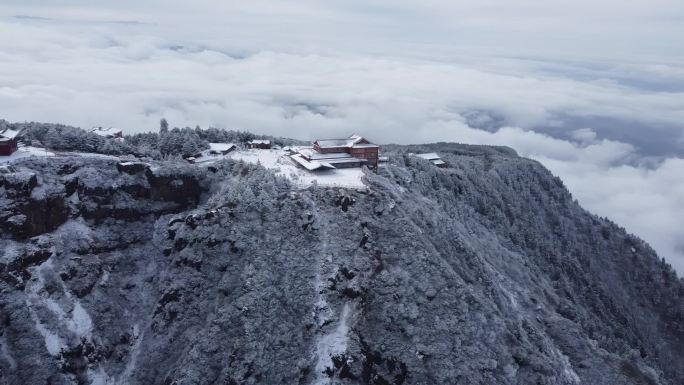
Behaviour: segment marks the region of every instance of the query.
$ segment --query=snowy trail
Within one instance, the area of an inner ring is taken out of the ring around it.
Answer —
[[[348,334],[353,321],[351,316],[354,312],[354,304],[347,301],[341,307],[337,323],[328,322],[334,318],[335,313],[324,294],[327,289],[324,277],[334,274],[335,266],[329,243],[330,236],[328,230],[328,219],[324,220],[318,216],[316,220],[321,222],[320,232],[321,236],[321,257],[318,262],[315,284],[317,295],[316,307],[314,311],[320,333],[316,341],[313,356],[315,360],[315,375],[312,385],[325,385],[330,383],[330,379],[325,373],[326,369],[334,367],[332,358],[347,352],[349,338]]]
[[[329,379],[323,374],[327,368],[333,368],[333,364],[332,357],[340,355],[346,352],[349,338],[348,334],[350,327],[349,321],[352,306],[348,302],[343,305],[337,326],[330,332],[319,337],[316,347],[316,354],[318,358],[315,368],[317,375],[312,385],[324,385],[329,383]]]

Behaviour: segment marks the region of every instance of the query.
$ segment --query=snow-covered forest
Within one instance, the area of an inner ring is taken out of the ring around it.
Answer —
[[[22,132],[22,139],[26,144],[51,150],[96,153],[110,155],[132,155],[154,159],[160,159],[172,157],[189,156],[208,148],[208,143],[214,142],[227,143],[245,143],[254,139],[267,139],[281,145],[285,145],[303,142],[285,138],[277,138],[266,135],[258,135],[245,131],[214,128],[201,129],[200,127],[170,128],[168,122],[163,119],[157,132],[149,132],[123,136],[122,140],[106,138],[81,128],[58,124],[29,122],[25,123],[10,123],[0,119],[0,130],[5,127]]]
[[[684,380],[684,282],[647,244],[606,219],[588,213],[577,204],[562,183],[537,162],[519,157],[511,148],[447,143],[381,147],[388,161],[375,170],[361,169],[363,188],[326,187],[315,183],[303,185],[267,165],[226,157],[207,166],[189,164],[178,157],[204,149],[209,142],[238,142],[265,137],[237,131],[164,128],[157,133],[126,136],[123,141],[109,140],[73,127],[27,123],[24,140],[56,151],[55,157],[25,157],[2,167],[0,174],[0,384],[453,384],[681,384]],[[441,169],[411,153],[438,152],[448,166]],[[75,156],[67,151],[127,156]],[[298,141],[270,138],[284,146]]]

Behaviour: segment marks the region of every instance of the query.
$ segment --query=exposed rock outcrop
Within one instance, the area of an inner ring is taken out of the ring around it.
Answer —
[[[198,177],[190,168],[172,167],[172,171],[158,168],[152,171],[149,164],[140,162],[117,162],[113,160],[72,158],[46,160],[36,159],[28,161],[6,173],[0,174],[0,185],[2,189],[0,197],[0,227],[17,239],[24,239],[52,231],[70,218],[81,217],[95,221],[115,219],[135,221],[145,216],[176,212],[197,204],[202,193]]]

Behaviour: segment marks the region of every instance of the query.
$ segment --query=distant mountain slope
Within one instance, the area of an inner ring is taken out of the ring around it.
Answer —
[[[21,160],[13,173],[0,174],[0,217],[2,224],[0,271],[0,384],[622,384],[684,384],[684,284],[647,244],[606,220],[590,214],[577,205],[563,185],[537,162],[521,158],[508,148],[437,144],[422,146],[384,146],[391,162],[366,176],[367,190],[310,188],[302,191],[262,167],[228,160],[215,165],[214,172],[170,162],[121,166],[116,160],[67,157]],[[441,170],[408,152],[437,151],[450,167]]]

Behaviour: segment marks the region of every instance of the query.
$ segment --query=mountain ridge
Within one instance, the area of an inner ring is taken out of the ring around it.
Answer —
[[[15,164],[17,175],[3,175],[2,219],[46,211],[45,207],[56,207],[56,222],[26,230],[18,217],[3,231],[0,308],[4,321],[0,383],[227,384],[285,383],[316,384],[398,384],[456,383],[509,384],[676,384],[684,380],[684,285],[673,270],[644,242],[610,222],[584,211],[559,180],[536,161],[521,158],[508,148],[441,143],[421,146],[383,146],[391,161],[376,172],[365,171],[366,190],[312,187],[303,190],[259,165],[227,160],[214,164],[214,172],[171,161],[154,161],[147,171],[119,171],[115,159],[24,159]],[[444,170],[407,154],[424,150],[437,151],[450,166]],[[35,204],[49,199],[63,200],[65,204]],[[176,192],[162,194],[166,186],[176,186]]]

